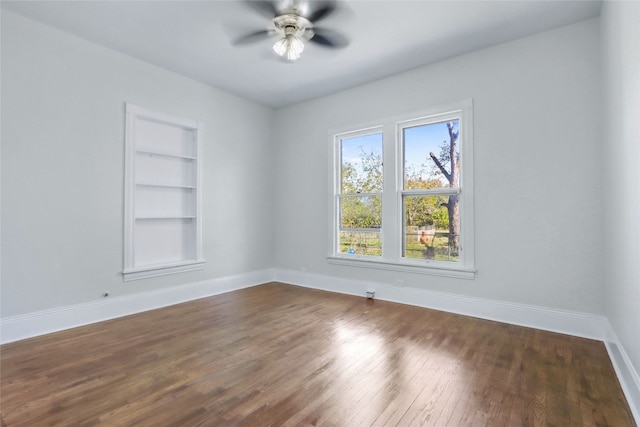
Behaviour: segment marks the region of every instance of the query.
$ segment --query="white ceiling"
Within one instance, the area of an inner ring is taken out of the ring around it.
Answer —
[[[231,41],[246,33],[267,28],[269,21],[242,1],[2,1],[2,8],[17,13],[210,85],[272,107],[282,107],[332,93],[450,57],[597,16],[600,12],[601,1],[540,0],[536,1],[410,1],[390,0],[341,2],[335,13],[320,22],[316,26],[340,31],[350,39],[350,45],[343,49],[329,49],[308,42],[300,59],[294,63],[283,63],[271,50],[272,41],[266,40],[246,46],[232,46]]]

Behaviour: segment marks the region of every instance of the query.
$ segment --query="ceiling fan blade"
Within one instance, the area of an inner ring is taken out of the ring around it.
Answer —
[[[318,8],[309,14],[306,18],[313,23],[322,19],[333,13],[337,6],[336,1],[332,0],[327,0],[323,1],[309,2],[312,4],[318,4],[319,6]]]
[[[319,28],[313,28],[314,34],[310,41],[326,47],[335,48],[343,48],[349,45],[349,41],[346,36],[336,31],[327,29]]]
[[[236,46],[249,44],[263,40],[269,38],[273,33],[269,30],[260,30],[245,35],[238,38],[231,43]]]
[[[271,19],[275,17],[279,14],[278,10],[274,2],[265,0],[244,0],[244,3],[256,11],[260,14],[266,17]]]

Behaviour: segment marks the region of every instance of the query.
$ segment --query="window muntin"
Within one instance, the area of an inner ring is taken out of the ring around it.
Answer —
[[[382,197],[383,175],[382,150],[382,133],[378,132],[368,133],[355,132],[337,136],[339,163],[338,174],[339,186],[336,198],[338,221],[338,237],[335,251],[339,254],[373,256],[382,256]]]

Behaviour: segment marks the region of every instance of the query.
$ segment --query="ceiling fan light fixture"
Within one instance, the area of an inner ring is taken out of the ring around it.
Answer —
[[[317,5],[309,9],[311,1],[303,0],[286,0],[293,3],[290,7],[282,10],[282,0],[244,0],[246,4],[257,10],[262,14],[268,16],[273,16],[272,22],[267,29],[263,29],[249,33],[237,39],[233,44],[238,45],[243,45],[277,35],[277,40],[273,47],[274,53],[291,62],[299,59],[307,42],[330,48],[345,48],[349,43],[348,39],[339,32],[324,28],[314,28],[314,21],[322,20],[337,9],[337,0],[318,0]]]
[[[297,30],[295,27],[285,27],[285,36],[273,45],[273,50],[279,55],[291,61],[298,59],[304,49],[304,44],[295,34]]]

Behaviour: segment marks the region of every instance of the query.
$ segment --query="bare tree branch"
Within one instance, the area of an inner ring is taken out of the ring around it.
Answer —
[[[458,133],[454,133],[453,130],[454,129],[453,124],[452,122],[448,122],[447,125],[448,130],[451,142],[452,141],[456,141],[458,137],[459,131]]]
[[[450,183],[452,182],[452,178],[450,173],[448,173],[442,164],[432,151],[431,153],[430,151],[430,156],[442,173],[447,179]]]

